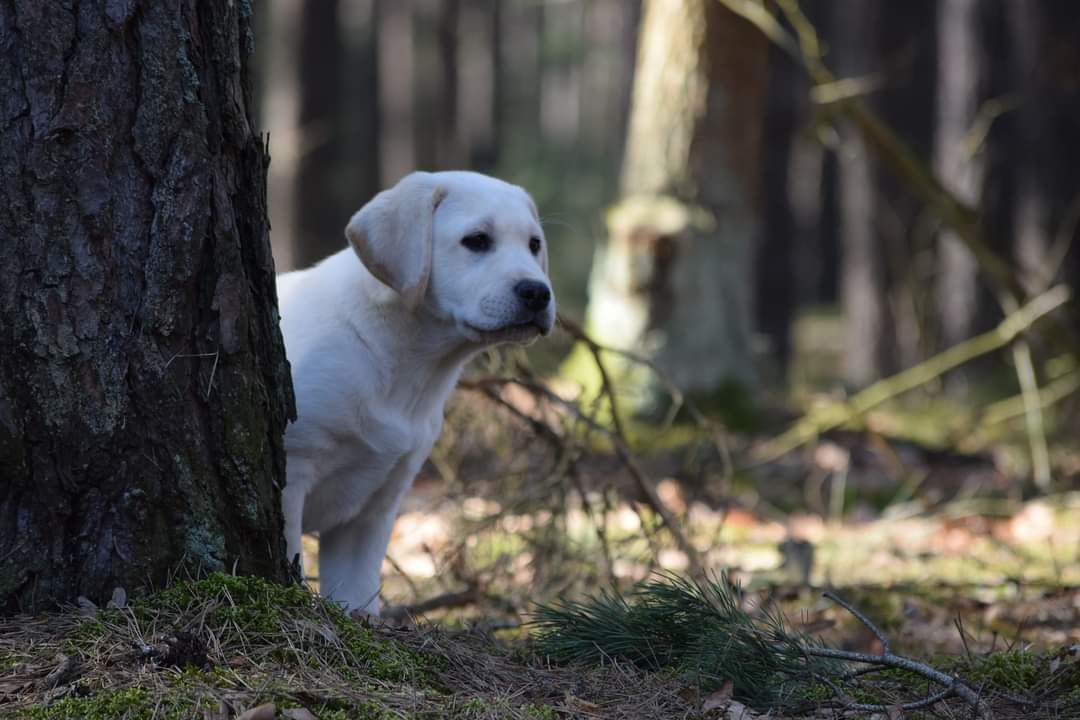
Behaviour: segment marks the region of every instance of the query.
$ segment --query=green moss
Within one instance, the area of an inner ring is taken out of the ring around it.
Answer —
[[[527,704],[522,708],[527,716],[539,720],[555,720],[558,716],[556,709],[547,705]]]
[[[483,698],[478,697],[476,698],[471,698],[458,708],[455,708],[456,712],[455,714],[462,718],[467,718],[475,716],[481,716],[487,713],[490,709],[490,704]]]
[[[20,720],[145,720],[188,720],[199,715],[203,709],[210,709],[209,704],[204,707],[182,696],[157,696],[142,688],[134,687],[115,691],[106,690],[86,697],[68,697],[47,706],[20,711],[14,716]]]
[[[973,658],[962,668],[966,678],[979,685],[986,684],[995,688],[1019,692],[1036,688],[1047,679],[1049,672],[1047,657],[1023,650],[1012,650]]]
[[[337,605],[297,585],[280,585],[255,577],[233,576],[218,572],[199,580],[182,582],[132,605],[132,612],[145,619],[158,612],[211,607],[203,621],[207,626],[219,628],[218,637],[222,643],[245,643],[261,639],[272,647],[271,654],[282,663],[319,663],[318,656],[308,652],[313,649],[309,643],[340,645],[349,661],[340,671],[351,677],[366,677],[395,682],[429,682],[433,671],[439,669],[441,660],[374,637],[372,632],[351,618]],[[308,644],[285,641],[285,635],[305,637]],[[297,628],[309,630],[297,634]]]

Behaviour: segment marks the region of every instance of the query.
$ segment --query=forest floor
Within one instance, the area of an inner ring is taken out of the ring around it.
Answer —
[[[354,619],[303,587],[282,588],[222,575],[177,585],[146,599],[118,597],[112,606],[0,621],[0,716],[35,720],[129,718],[273,719],[416,718],[827,718],[973,718],[973,708],[956,696],[921,709],[902,710],[939,689],[911,674],[888,672],[866,677],[841,698],[832,686],[817,688],[799,713],[783,715],[745,703],[747,688],[709,685],[685,671],[647,670],[617,656],[589,666],[558,666],[537,649],[533,620],[539,604],[594,596],[602,590],[624,593],[648,578],[695,575],[737,583],[747,613],[781,612],[791,630],[833,648],[876,655],[884,650],[880,636],[823,592],[835,591],[887,634],[890,650],[961,678],[980,696],[984,718],[1080,718],[1080,450],[1066,420],[1047,424],[1054,480],[1048,489],[1031,485],[1022,417],[1011,416],[988,433],[979,420],[924,401],[885,407],[767,462],[753,461],[756,450],[794,418],[767,421],[765,430],[726,433],[680,421],[655,434],[628,428],[625,448],[535,392],[511,383],[460,392],[450,411],[444,436],[405,503],[383,568],[385,620]],[[310,587],[318,590],[317,538],[305,538]],[[858,702],[882,705],[878,710],[855,709]],[[804,408],[822,400],[806,395]]]
[[[859,700],[887,703],[880,713],[849,710],[821,695],[796,716],[756,711],[739,701],[740,688],[703,689],[693,678],[670,672],[647,672],[614,659],[593,667],[555,666],[545,660],[526,638],[497,640],[484,628],[456,629],[427,625],[403,627],[349,617],[336,606],[301,587],[278,587],[259,580],[217,574],[197,582],[183,581],[160,593],[128,602],[120,596],[106,608],[83,607],[59,614],[0,622],[0,716],[27,720],[200,719],[286,720],[382,718],[719,718],[745,720],[756,718],[919,717],[972,718],[972,708],[956,699],[936,704],[930,714],[900,712],[899,703],[925,697],[931,690],[912,673],[884,673],[859,685]],[[968,649],[957,655],[936,654],[925,645],[918,655],[978,688],[986,718],[1068,718],[1080,716],[1080,659],[1075,646],[1044,653],[1014,640],[994,650]],[[849,628],[838,631],[837,615],[823,610],[804,621],[833,626],[833,637],[846,637],[844,645],[871,649],[872,640]]]

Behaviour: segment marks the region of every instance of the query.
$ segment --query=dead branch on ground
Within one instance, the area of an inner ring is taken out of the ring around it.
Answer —
[[[774,460],[819,436],[823,432],[839,427],[860,417],[873,408],[890,399],[923,385],[973,359],[1007,346],[1038,320],[1068,301],[1071,294],[1067,286],[1059,285],[1034,299],[1014,313],[1009,315],[994,329],[956,345],[907,370],[880,381],[853,396],[848,402],[803,417],[788,430],[765,445],[758,454],[757,461],[764,462]]]
[[[943,672],[927,664],[890,652],[888,637],[864,614],[832,591],[825,591],[824,596],[851,614],[873,634],[881,644],[882,652],[877,655],[817,646],[807,646],[806,651],[809,655],[881,667],[901,669],[920,675],[942,686],[943,690],[926,698],[897,706],[854,702],[831,681],[827,683],[835,690],[847,709],[868,712],[887,712],[892,709],[911,710],[930,706],[955,695],[966,702],[981,718],[992,718],[991,711],[976,691],[958,677]]]

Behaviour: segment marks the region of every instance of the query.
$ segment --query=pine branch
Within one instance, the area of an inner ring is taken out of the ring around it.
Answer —
[[[731,682],[735,697],[759,710],[800,711],[817,690],[826,689],[833,703],[848,710],[877,711],[925,708],[955,696],[970,706],[980,717],[989,718],[991,713],[977,692],[962,680],[922,662],[891,652],[887,635],[858,609],[831,591],[824,595],[863,623],[881,641],[882,653],[872,654],[835,649],[788,629],[780,612],[766,610],[753,616],[742,607],[741,597],[724,576],[703,582],[664,574],[635,587],[625,596],[607,589],[582,601],[564,601],[538,607],[532,619],[538,649],[557,662],[599,664],[613,659],[630,662],[649,671],[673,670],[708,692]],[[840,686],[866,671],[850,671],[850,663],[903,670],[929,679],[943,689],[926,697],[898,705],[855,702]]]

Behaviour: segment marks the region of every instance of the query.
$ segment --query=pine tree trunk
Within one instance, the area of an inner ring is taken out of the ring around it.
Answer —
[[[276,300],[265,208],[266,155],[250,124],[249,60],[253,41],[249,4],[195,0],[65,3],[5,0],[0,7],[0,322],[0,611],[40,608],[84,595],[100,602],[117,585],[131,592],[164,582],[172,571],[224,569],[282,579],[287,575],[279,500],[285,462],[282,434],[292,408],[291,385],[276,319]]]
[[[501,0],[465,0],[460,7],[460,35],[469,39],[464,43],[456,43],[456,61],[461,68],[457,76],[457,98],[454,103],[462,148],[462,156],[467,166],[482,171],[493,172],[499,149],[496,134],[499,93],[498,82],[500,67],[499,51],[501,8]]]
[[[791,330],[795,306],[797,285],[793,260],[796,249],[797,221],[791,189],[791,166],[801,119],[805,114],[806,85],[803,74],[778,47],[770,47],[768,92],[766,97],[765,134],[770,140],[763,149],[762,169],[763,223],[761,239],[756,248],[755,267],[756,272],[755,303],[757,328],[769,340],[773,369],[782,383],[791,353]]]
[[[403,176],[417,168],[417,150],[415,140],[415,100],[413,90],[415,81],[416,53],[413,24],[413,8],[415,0],[395,0],[380,3],[378,19],[377,47],[379,124],[381,130],[379,148],[381,184],[386,187],[393,185]]]
[[[340,91],[344,97],[342,107],[345,117],[342,145],[343,149],[335,175],[338,179],[337,197],[340,213],[336,230],[337,249],[344,247],[343,226],[348,216],[382,189],[380,176],[379,139],[380,135],[377,34],[383,0],[349,0],[342,8],[341,18],[346,68],[343,86]]]
[[[846,125],[841,128],[843,146],[839,152],[838,184],[839,227],[842,249],[839,285],[845,328],[844,374],[847,380],[856,385],[864,385],[879,377],[885,321],[884,275],[882,254],[875,224],[877,198],[876,165],[854,126]],[[837,70],[841,77],[856,77],[866,74],[871,67],[872,43],[868,29],[876,27],[877,0],[845,0],[834,5]]]
[[[590,281],[589,328],[600,342],[649,354],[679,386],[696,393],[712,393],[731,380],[745,385],[754,381],[750,350],[753,239],[758,231],[755,208],[768,45],[757,31],[714,0],[654,0],[646,4],[641,27],[632,110],[622,178],[622,200],[608,212],[608,242],[598,250]],[[639,411],[652,405],[661,389],[644,378],[645,393],[635,393]]]
[[[343,31],[339,24],[340,0],[303,2],[300,15],[298,151],[294,190],[296,194],[293,236],[293,260],[297,267],[307,267],[345,246],[343,229],[348,220],[350,210],[343,203],[341,170],[345,160],[343,151],[345,128],[343,81],[344,60]],[[357,208],[364,198],[354,198]]]
[[[934,165],[939,178],[951,192],[973,206],[977,205],[983,172],[981,160],[973,155],[966,141],[977,112],[979,101],[979,60],[982,56],[979,38],[976,0],[941,0],[938,9],[938,63],[939,71]],[[951,231],[944,231],[939,240],[939,268],[936,291],[942,346],[949,347],[966,340],[973,334],[977,299],[977,266],[973,255]]]

